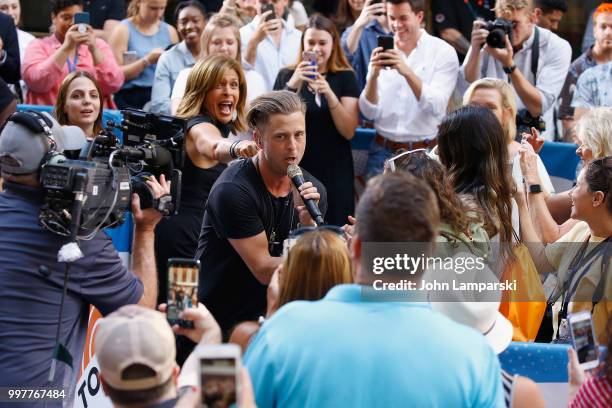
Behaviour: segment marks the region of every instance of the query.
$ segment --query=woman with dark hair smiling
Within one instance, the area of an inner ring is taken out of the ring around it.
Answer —
[[[443,119],[438,131],[438,152],[441,163],[445,166],[452,184],[458,193],[471,196],[480,209],[484,217],[484,228],[492,239],[497,236],[500,243],[502,256],[507,257],[511,255],[513,238],[511,219],[511,198],[513,182],[511,178],[506,140],[500,123],[490,109],[481,107],[465,106],[451,113]]]
[[[180,36],[182,41],[163,53],[159,59],[155,71],[151,97],[151,111],[155,113],[171,114],[170,98],[174,84],[180,72],[186,68],[192,67],[201,55],[201,47],[200,36],[206,24],[206,12],[202,4],[196,0],[180,1],[175,9],[174,18]]]
[[[67,76],[62,82],[57,98],[54,109],[54,115],[61,125],[72,125],[80,127],[83,131],[88,139],[91,140],[102,130],[102,106],[103,94],[99,84],[92,75],[85,71],[75,71]]]
[[[70,73],[76,71],[88,71],[98,82],[105,95],[104,106],[111,108],[115,106],[110,96],[121,88],[124,80],[124,76],[114,57],[109,45],[101,39],[96,38],[92,27],[88,25],[74,24],[74,14],[83,11],[83,4],[81,0],[57,0],[51,2],[51,19],[56,31],[52,35],[32,41],[26,51],[22,66],[22,76],[28,88],[25,103],[39,105],[54,105],[62,80]]]
[[[356,77],[341,48],[339,35],[332,21],[320,15],[310,17],[309,23],[302,36],[298,61],[295,66],[283,69],[278,73],[274,89],[285,89],[298,93],[307,105],[306,126],[308,141],[301,165],[326,186],[329,197],[329,204],[326,219],[329,224],[344,225],[349,215],[354,213],[354,175],[352,154],[350,142],[354,135],[358,122],[358,102],[359,90]],[[303,58],[306,53],[310,53],[314,59],[308,61]]]

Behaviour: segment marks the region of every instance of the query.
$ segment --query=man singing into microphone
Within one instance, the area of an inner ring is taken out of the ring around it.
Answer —
[[[315,200],[324,216],[327,207],[325,187],[304,170],[304,183],[296,190],[287,174],[288,165],[298,165],[304,152],[306,142],[305,123],[305,106],[296,94],[288,91],[276,91],[262,95],[251,102],[247,118],[260,151],[257,156],[228,167],[213,185],[208,199],[197,251],[195,257],[200,259],[202,267],[200,275],[199,299],[211,312],[222,328],[225,338],[233,326],[241,321],[255,320],[266,312],[266,288],[274,271],[281,262],[282,246],[290,231],[298,225],[315,225],[302,200]]]

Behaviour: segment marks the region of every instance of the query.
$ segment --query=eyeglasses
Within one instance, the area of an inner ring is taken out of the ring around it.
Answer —
[[[389,172],[395,172],[396,170],[395,161],[400,158],[408,155],[423,152],[421,153],[427,155],[427,149],[423,148],[407,151],[402,152],[395,156],[390,158],[385,161],[384,165],[385,173],[387,169],[388,171]]]
[[[287,257],[291,248],[292,248],[301,236],[307,233],[318,231],[328,231],[332,232],[336,234],[345,242],[346,242],[345,232],[342,228],[335,225],[321,225],[319,226],[308,226],[300,227],[294,230],[290,231],[288,238],[284,241],[283,246],[283,257]]]

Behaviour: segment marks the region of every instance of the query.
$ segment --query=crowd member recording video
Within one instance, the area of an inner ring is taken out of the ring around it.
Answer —
[[[54,234],[39,224],[39,213],[44,204],[46,193],[39,181],[40,166],[53,153],[81,149],[87,140],[81,128],[73,126],[62,127],[47,113],[19,112],[11,116],[0,136],[0,162],[5,191],[0,194],[0,262],[0,373],[0,387],[32,387],[44,385],[53,388],[66,390],[66,401],[71,401],[80,369],[86,335],[90,305],[95,306],[104,316],[125,304],[138,303],[153,309],[157,295],[157,275],[154,260],[154,227],[161,218],[161,213],[155,209],[141,209],[139,195],[132,195],[132,209],[135,225],[131,271],[125,268],[108,235],[99,230],[91,240],[78,241],[83,258],[70,263],[70,272],[64,281],[67,264],[58,262],[58,253],[67,241],[65,237]],[[147,183],[156,199],[170,192],[163,175],[158,182],[153,176]],[[59,360],[52,380],[48,382],[52,360],[55,355]],[[56,342],[64,344],[65,348],[54,354]],[[68,288],[62,305],[62,291],[65,283]],[[59,318],[62,323],[58,333]]]
[[[353,283],[353,268],[342,228],[324,226],[318,229],[304,228],[292,231],[291,236],[296,238],[295,244],[289,249],[291,255],[286,254],[282,265],[278,267],[271,279],[267,292],[267,310],[265,318],[269,318],[280,308],[287,303],[298,300],[307,300],[312,301],[322,299],[334,285]],[[234,329],[230,338],[231,343],[239,344],[245,352],[252,337],[259,329],[259,324],[254,322],[243,322]]]
[[[181,191],[181,201],[178,215],[162,220],[156,230],[156,256],[160,279],[160,303],[165,301],[167,275],[166,270],[166,262],[170,257],[193,258],[201,228],[205,205],[212,186],[226,167],[226,163],[238,158],[248,158],[254,156],[259,149],[254,141],[231,141],[227,139],[230,132],[240,132],[246,129],[244,114],[246,95],[246,84],[244,74],[240,65],[235,59],[222,56],[213,56],[197,62],[189,75],[185,95],[178,109],[177,116],[187,120],[185,143],[185,161]]]
[[[29,104],[44,105],[54,105],[61,82],[69,73],[79,70],[89,71],[99,82],[101,88],[106,96],[104,106],[108,108],[116,107],[110,96],[120,89],[124,81],[124,76],[114,57],[110,47],[103,39],[96,38],[92,27],[87,24],[74,24],[74,15],[83,12],[83,5],[81,0],[56,0],[51,3],[51,19],[56,31],[49,36],[32,41],[26,51],[22,66],[22,76],[28,88],[25,102]]]
[[[359,89],[355,75],[341,48],[338,33],[332,21],[322,16],[316,15],[311,17],[302,38],[300,49],[300,56],[296,65],[279,71],[274,89],[286,89],[298,93],[307,106],[306,120],[307,132],[310,136],[304,154],[301,165],[327,187],[329,204],[326,219],[330,224],[343,225],[349,215],[354,213],[354,179],[353,160],[350,142],[354,135],[358,122],[358,105]]]
[[[247,120],[254,133],[254,138],[260,150],[254,158],[241,161],[225,170],[217,180],[209,195],[196,255],[202,265],[198,298],[211,312],[226,335],[231,327],[240,321],[255,320],[266,312],[266,290],[275,269],[281,262],[282,245],[291,230],[298,224],[313,226],[314,222],[302,200],[318,201],[322,215],[326,212],[327,202],[325,190],[321,183],[304,170],[304,184],[295,189],[287,173],[288,166],[300,164],[306,143],[305,106],[296,94],[288,91],[276,91],[262,95],[251,102]]]
[[[604,407],[607,402],[612,401],[612,353],[607,352],[604,360],[599,370],[587,371],[581,367],[576,350],[571,347],[567,349],[568,353],[568,371],[569,387],[568,386],[569,401],[568,408],[581,408]],[[610,316],[607,325],[607,342],[599,345],[606,345],[608,350],[612,350],[612,316]]]
[[[98,82],[92,75],[85,71],[76,71],[71,73],[62,81],[55,104],[54,111],[54,116],[61,125],[71,125],[78,126],[85,134],[88,140],[92,140],[99,134],[102,129],[102,116],[103,94],[100,86]]]
[[[142,109],[146,103],[150,100],[156,65],[165,48],[178,42],[178,35],[175,28],[162,20],[168,0],[132,0],[129,5],[127,11],[128,18],[121,21],[113,30],[109,38],[109,43],[112,48],[114,56],[127,80],[120,91],[115,94],[115,101],[120,109],[131,108]]]
[[[521,233],[539,273],[543,275],[552,272],[546,280],[553,283],[553,290],[548,299],[548,304],[552,306],[552,321],[545,319],[539,332],[548,336],[548,341],[554,338],[568,340],[570,335],[564,322],[568,314],[585,310],[593,314],[593,323],[596,337],[601,344],[606,344],[606,323],[612,312],[612,278],[610,263],[612,256],[612,155],[593,160],[579,173],[576,185],[571,191],[571,218],[579,221],[564,235],[555,242],[545,246],[533,227],[529,214],[525,195],[520,189],[515,196],[520,211]],[[523,156],[522,164],[526,173],[535,172],[532,149],[529,144],[523,143],[521,155]]]
[[[263,78],[258,72],[251,68],[242,66],[241,45],[239,27],[237,21],[231,16],[222,14],[218,14],[211,17],[202,33],[201,40],[202,53],[201,57],[204,58],[215,55],[224,55],[237,61],[242,67],[245,75],[247,86],[247,102],[265,92]],[[179,73],[174,86],[171,97],[172,112],[176,112],[177,108],[184,96],[187,78],[192,68],[186,68]]]
[[[440,162],[446,167],[456,192],[470,196],[478,206],[484,217],[484,227],[489,237],[500,242],[502,256],[510,256],[513,237],[511,218],[511,195],[513,183],[510,176],[507,144],[501,124],[489,108],[466,106],[448,115],[441,123],[438,133],[438,151]]]

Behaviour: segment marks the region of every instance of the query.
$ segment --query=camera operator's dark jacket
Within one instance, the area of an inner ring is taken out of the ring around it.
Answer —
[[[66,263],[57,262],[57,252],[67,240],[42,228],[38,221],[39,208],[44,201],[45,190],[4,181],[5,190],[0,196],[0,387],[45,387],[66,390],[67,394],[73,392],[80,369],[88,322],[89,305],[93,305],[104,315],[126,304],[137,303],[143,294],[143,284],[121,264],[121,260],[106,232],[98,232],[91,241],[78,241],[84,257],[70,265],[67,293],[63,309],[60,341],[67,347],[73,358],[72,368],[59,362],[53,383],[47,383],[53,351]]]

